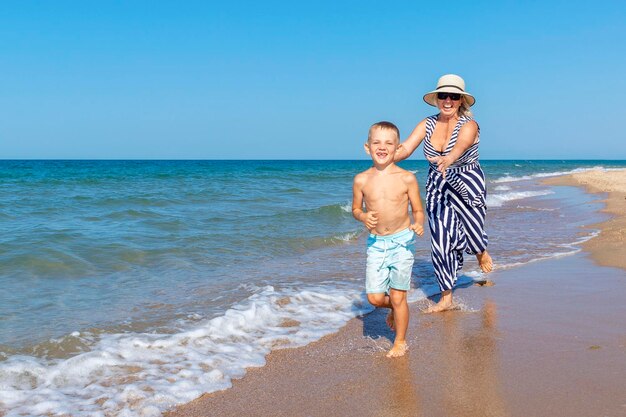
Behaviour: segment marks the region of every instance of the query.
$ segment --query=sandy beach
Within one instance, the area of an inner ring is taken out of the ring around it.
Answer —
[[[338,332],[302,348],[278,350],[268,355],[266,366],[251,369],[229,389],[205,395],[170,412],[167,416],[550,416],[626,416],[626,308],[626,170],[585,172],[546,180],[548,184],[582,186],[606,200],[606,210],[612,217],[602,224],[589,226],[600,230],[600,234],[584,244],[585,251],[570,256],[532,263],[516,268],[495,271],[488,276],[496,286],[461,288],[454,294],[462,309],[434,315],[420,314],[423,303],[411,304],[411,320],[408,336],[410,350],[405,357],[391,360],[384,357],[394,337],[384,324],[385,312],[380,310],[352,320]]]
[[[604,200],[606,207],[603,211],[610,214],[611,218],[602,224],[589,226],[601,230],[600,235],[584,244],[583,248],[591,253],[594,260],[600,265],[618,267],[626,270],[626,171],[622,170],[594,170],[547,179],[543,182],[549,185],[576,186],[583,186],[590,193],[601,193],[609,196]]]

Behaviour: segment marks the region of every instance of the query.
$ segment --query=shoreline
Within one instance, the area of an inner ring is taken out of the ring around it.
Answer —
[[[545,185],[560,186],[575,186],[582,187],[590,194],[607,194],[607,198],[602,200],[605,204],[605,208],[601,211],[609,214],[610,218],[600,223],[587,226],[600,229],[600,234],[582,244],[583,249],[589,252],[594,261],[599,265],[622,268],[626,270],[626,169],[603,170],[598,169],[579,173],[574,173],[552,178],[548,178],[542,181]]]
[[[600,234],[583,244],[584,253],[525,265],[514,269],[493,271],[488,278],[496,283],[495,287],[467,287],[456,292],[455,297],[465,306],[464,310],[428,315],[419,313],[424,303],[410,304],[411,320],[408,335],[410,349],[406,357],[389,360],[384,355],[394,337],[384,324],[385,311],[379,310],[351,320],[338,331],[304,347],[271,351],[264,367],[247,369],[245,377],[233,381],[233,388],[208,394],[165,413],[167,417],[216,415],[227,416],[385,416],[390,415],[433,416],[480,416],[565,415],[569,416],[622,415],[626,410],[626,325],[614,318],[626,316],[626,248],[624,241],[626,226],[626,170],[603,171],[597,170],[542,180],[547,185],[583,186],[590,193],[608,193],[605,211],[611,215],[608,220],[588,227],[600,228]]]

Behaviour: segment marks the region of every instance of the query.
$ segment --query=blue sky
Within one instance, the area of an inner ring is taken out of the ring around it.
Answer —
[[[622,126],[626,116],[626,7],[622,1],[573,1],[327,2],[262,1],[238,2],[75,1],[8,1],[0,3],[0,158],[182,159],[366,159],[361,147],[370,124],[382,119],[396,122],[404,139],[421,119],[436,112],[420,98],[447,72],[464,76],[468,89],[478,100],[473,109],[481,128],[481,155],[483,159],[626,159],[626,137]]]

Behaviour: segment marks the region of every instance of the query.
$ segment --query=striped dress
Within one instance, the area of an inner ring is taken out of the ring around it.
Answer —
[[[484,251],[487,247],[488,239],[484,229],[486,210],[486,196],[485,177],[478,160],[478,139],[447,169],[445,180],[436,165],[431,162],[426,187],[426,207],[431,235],[431,255],[435,273],[442,292],[453,288],[463,264],[463,253],[476,254]],[[461,116],[455,127],[447,147],[441,153],[434,148],[430,140],[437,122],[437,115],[426,118],[426,132],[423,149],[426,157],[445,156],[454,148],[461,126],[474,119],[466,116]]]

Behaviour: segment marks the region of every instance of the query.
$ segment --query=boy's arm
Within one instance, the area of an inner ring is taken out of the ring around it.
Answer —
[[[399,145],[394,156],[394,162],[398,162],[407,158],[415,151],[420,144],[424,138],[426,134],[426,121],[424,120],[418,124],[406,140]]]
[[[462,126],[457,137],[457,141],[449,154],[445,156],[429,157],[428,160],[433,163],[436,163],[438,167],[438,171],[442,173],[445,179],[446,169],[456,161],[475,141],[478,131],[478,127],[475,121],[470,121]]]
[[[424,213],[419,191],[419,187],[416,178],[412,173],[407,173],[405,182],[406,182],[408,189],[408,197],[411,207],[413,218],[413,224],[410,225],[410,229],[414,231],[417,235],[422,236],[424,230],[423,226],[424,222]]]
[[[364,223],[367,229],[370,230],[374,229],[377,223],[377,212],[373,211],[363,212],[363,188],[365,180],[362,174],[358,174],[355,178],[353,184],[353,190],[352,213],[354,218],[359,221]]]

